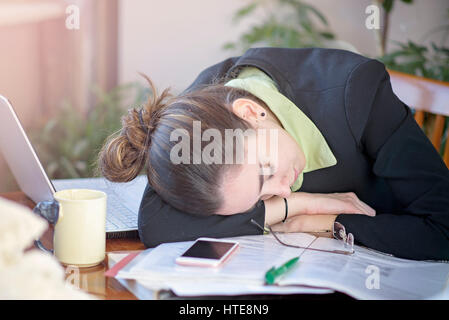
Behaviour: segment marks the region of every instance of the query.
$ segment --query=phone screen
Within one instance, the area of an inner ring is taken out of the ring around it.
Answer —
[[[236,243],[219,242],[202,240],[197,240],[181,257],[199,258],[208,259],[214,259],[218,260],[226,254]]]

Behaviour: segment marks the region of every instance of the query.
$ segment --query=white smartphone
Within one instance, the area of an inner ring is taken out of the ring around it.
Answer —
[[[195,241],[193,245],[186,250],[183,254],[176,259],[177,264],[190,266],[213,267],[217,267],[224,263],[236,250],[239,246],[238,241],[223,240],[211,238],[200,238]]]

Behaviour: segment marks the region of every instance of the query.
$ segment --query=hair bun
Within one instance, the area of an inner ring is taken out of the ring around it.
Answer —
[[[145,166],[148,149],[151,144],[151,137],[159,121],[162,109],[167,105],[166,100],[170,95],[169,88],[165,89],[159,97],[155,86],[148,76],[140,73],[148,82],[151,90],[151,94],[146,103],[141,109],[137,109],[133,108],[128,110],[127,114],[121,118],[122,128],[118,136],[112,136],[108,138],[99,155],[98,162],[99,171],[106,179],[116,182],[125,182],[133,180],[142,170]]]
[[[103,147],[99,155],[98,164],[101,174],[107,179],[114,182],[127,182],[133,180],[139,174],[143,167],[144,162],[140,154],[141,152],[132,146],[126,136],[120,135],[116,137],[108,140],[108,141]]]

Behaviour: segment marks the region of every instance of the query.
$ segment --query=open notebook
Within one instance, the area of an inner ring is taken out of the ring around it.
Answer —
[[[287,247],[281,245],[270,235],[231,238],[240,242],[239,251],[219,269],[181,266],[175,264],[176,257],[183,253],[193,242],[168,243],[142,252],[116,274],[117,278],[137,280],[149,288],[169,288],[179,296],[211,295],[215,294],[230,295],[253,293],[300,293],[304,290],[310,290],[303,293],[328,293],[329,289],[339,291],[360,299],[412,299],[443,298],[447,293],[447,285],[449,273],[449,264],[441,262],[430,262],[401,259],[373,251],[359,246],[355,246],[355,253],[351,255],[334,254]],[[313,242],[312,247],[330,250],[342,250],[342,242],[327,238],[316,238],[312,235],[301,233],[283,234],[284,240],[306,246]],[[264,273],[273,266],[279,266],[289,259],[301,255],[300,261],[293,270],[280,279],[277,286],[264,286]]]

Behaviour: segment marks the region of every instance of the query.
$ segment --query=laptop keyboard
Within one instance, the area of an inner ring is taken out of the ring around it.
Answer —
[[[60,190],[74,188],[82,188],[93,189],[105,192],[107,196],[106,232],[116,232],[137,230],[138,209],[147,181],[146,177],[140,176],[133,181],[128,183],[113,183],[107,181],[103,178],[65,179],[51,180],[56,190]]]
[[[106,223],[106,231],[114,231],[121,230],[119,231],[130,230],[137,230],[137,213],[134,213],[124,206],[121,203],[116,196],[108,196],[107,204],[108,212]]]

